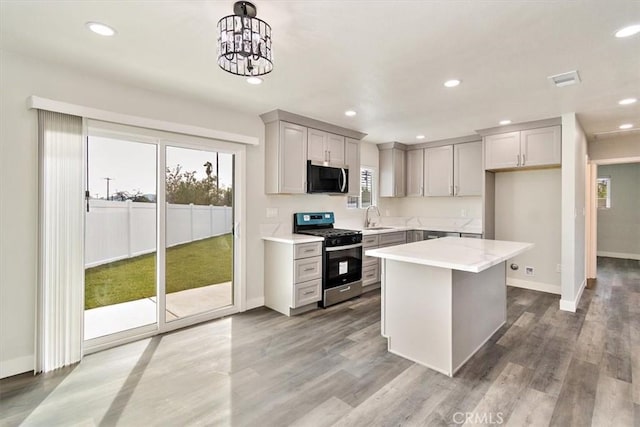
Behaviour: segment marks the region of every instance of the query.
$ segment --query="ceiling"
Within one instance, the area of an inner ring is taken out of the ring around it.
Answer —
[[[640,102],[624,107],[617,105],[620,99],[631,97],[640,98],[640,34],[624,39],[614,38],[614,32],[624,26],[640,23],[640,0],[546,1],[380,1],[276,1],[256,0],[258,17],[268,22],[273,29],[274,69],[261,86],[250,86],[243,78],[223,72],[216,64],[216,22],[233,11],[233,1],[1,1],[1,48],[62,63],[110,79],[218,105],[256,115],[278,108],[368,133],[365,141],[417,143],[416,135],[423,134],[428,141],[474,134],[474,130],[496,126],[501,119],[510,119],[514,123],[555,117],[568,112],[576,112],[590,139],[596,133],[614,131],[624,122],[640,128]],[[558,88],[549,83],[547,76],[578,69],[582,84]],[[85,29],[86,21],[99,21],[114,27],[118,33],[112,38],[99,37]],[[448,90],[442,82],[453,78],[462,79],[462,85]],[[358,113],[350,119],[343,114],[350,108]]]

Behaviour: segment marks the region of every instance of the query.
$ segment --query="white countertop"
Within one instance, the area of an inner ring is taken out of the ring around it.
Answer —
[[[325,239],[322,237],[308,235],[289,233],[290,234],[285,234],[269,236],[261,236],[262,240],[264,240],[282,243],[293,244],[310,243],[317,242],[321,242]]]
[[[533,248],[533,243],[527,243],[468,238],[450,237],[421,241],[402,245],[366,250],[365,254],[369,256],[424,265],[477,273]]]

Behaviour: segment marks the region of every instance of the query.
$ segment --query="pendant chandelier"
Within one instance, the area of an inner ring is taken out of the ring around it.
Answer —
[[[237,1],[234,5],[234,15],[224,16],[218,23],[218,65],[224,70],[230,73],[247,77],[264,75],[272,71],[273,66],[272,59],[271,27],[265,22],[255,17],[257,12],[255,5],[247,1]]]

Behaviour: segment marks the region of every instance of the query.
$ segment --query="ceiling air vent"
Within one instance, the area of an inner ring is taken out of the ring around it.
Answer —
[[[555,84],[556,87],[562,87],[580,83],[581,81],[577,70],[572,71],[555,75],[549,76],[548,79]]]

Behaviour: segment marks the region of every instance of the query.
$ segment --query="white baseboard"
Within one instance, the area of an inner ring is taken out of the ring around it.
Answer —
[[[640,254],[626,253],[611,252],[605,251],[597,251],[597,256],[606,257],[625,259],[640,260]]]
[[[33,372],[34,368],[34,356],[30,355],[3,361],[0,362],[0,378],[4,378],[27,372]]]
[[[263,297],[259,297],[246,300],[246,310],[248,310],[259,307],[264,306],[264,295]]]
[[[576,312],[577,306],[580,300],[587,283],[585,279],[582,283],[579,290],[575,300],[571,300],[561,299],[560,302],[560,310],[572,312]]]
[[[526,280],[511,278],[507,277],[507,285],[509,286],[528,289],[538,291],[561,295],[561,289],[559,285],[555,285],[547,283],[530,281]]]

